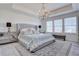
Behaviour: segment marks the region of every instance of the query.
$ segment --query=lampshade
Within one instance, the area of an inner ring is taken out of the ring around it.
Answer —
[[[7,22],[6,25],[6,27],[11,27],[11,22]]]

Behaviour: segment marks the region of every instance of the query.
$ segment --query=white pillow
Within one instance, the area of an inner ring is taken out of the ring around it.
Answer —
[[[33,34],[33,30],[30,28],[25,28],[21,30],[21,34],[22,33],[25,35],[29,35]]]

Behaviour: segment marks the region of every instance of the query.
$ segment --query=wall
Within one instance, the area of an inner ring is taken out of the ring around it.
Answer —
[[[0,8],[0,23],[5,23],[9,21],[9,22],[16,23],[23,23],[28,24],[39,25],[40,23],[40,22],[37,18],[33,17],[32,17],[27,14],[22,13],[22,12],[11,9],[4,8]]]
[[[46,32],[46,20],[42,20],[41,18],[41,24],[42,26],[40,32]]]
[[[79,16],[77,17],[78,21],[77,24],[78,22],[78,41],[79,39]]]

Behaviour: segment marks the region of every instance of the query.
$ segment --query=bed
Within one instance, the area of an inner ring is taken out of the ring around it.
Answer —
[[[50,34],[39,33],[35,33],[34,29],[29,30],[23,29],[20,33],[18,37],[20,44],[21,44],[26,47],[26,49],[30,51],[30,52],[34,52],[38,50],[51,43],[55,42],[55,38]],[[32,30],[34,31],[31,31]]]

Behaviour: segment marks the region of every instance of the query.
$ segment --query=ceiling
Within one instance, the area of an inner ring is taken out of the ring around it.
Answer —
[[[13,8],[24,12],[33,14],[34,15],[38,15],[39,10],[41,9],[42,5],[41,3],[24,3],[22,4],[13,4]],[[70,3],[45,3],[46,9],[49,11],[57,9],[65,6],[69,4]]]
[[[32,11],[37,12],[42,6],[42,4],[40,3],[29,3],[25,4],[18,4],[16,5],[21,5],[23,7]],[[68,5],[68,3],[45,3],[45,5],[48,10],[52,10],[62,7],[66,5]]]
[[[34,16],[37,17],[38,17],[39,11],[41,9],[42,5],[42,3],[2,3],[4,4],[0,4],[0,9],[4,9],[2,8],[9,9],[19,11],[25,13],[25,14],[30,15],[34,17]],[[57,15],[58,13],[61,14],[63,10],[64,13],[66,13],[67,10],[69,13],[72,9],[76,10],[77,8],[79,11],[79,4],[72,3],[74,4],[68,3],[45,3],[45,6],[48,11],[49,13],[50,11],[50,17],[55,14]],[[68,10],[69,10],[70,11],[68,11]],[[52,12],[51,13],[51,11],[52,11]],[[52,14],[52,15],[51,16],[51,14]]]

